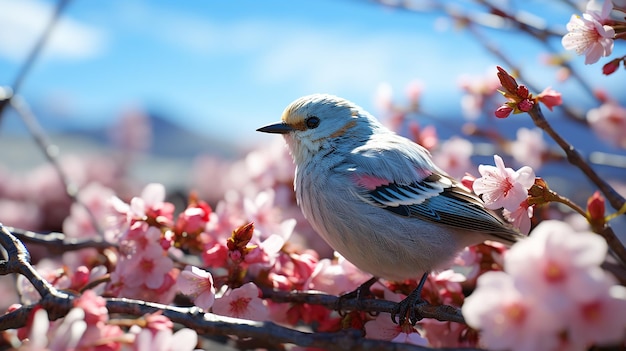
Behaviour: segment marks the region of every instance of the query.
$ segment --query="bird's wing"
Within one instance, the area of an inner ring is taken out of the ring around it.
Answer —
[[[414,217],[461,229],[489,233],[507,242],[514,242],[520,235],[517,231],[507,224],[494,212],[485,208],[482,200],[462,185],[439,170],[432,162],[426,153],[411,149],[401,149],[381,147],[372,152],[371,147],[366,150],[356,149],[351,156],[349,170],[359,189],[359,196],[366,202],[404,217]],[[405,175],[410,175],[409,180]]]

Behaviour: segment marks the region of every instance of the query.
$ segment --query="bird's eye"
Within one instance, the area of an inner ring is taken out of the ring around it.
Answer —
[[[314,116],[310,116],[306,118],[305,123],[307,127],[307,128],[312,129],[316,128],[319,124],[320,123],[320,119],[318,117]]]

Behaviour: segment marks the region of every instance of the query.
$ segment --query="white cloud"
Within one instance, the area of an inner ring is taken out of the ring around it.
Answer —
[[[34,0],[22,0],[18,1],[2,0],[0,4],[0,55],[14,61],[20,61],[25,58],[43,32],[54,11],[52,4]],[[79,22],[63,15],[54,28],[49,39],[44,48],[42,55],[49,59],[82,59],[95,56],[104,49],[106,39],[103,32],[88,25]]]

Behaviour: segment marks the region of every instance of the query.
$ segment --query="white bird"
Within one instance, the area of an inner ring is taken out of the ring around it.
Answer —
[[[298,203],[305,217],[324,240],[334,249],[359,268],[375,276],[395,281],[422,277],[419,287],[397,307],[392,316],[393,321],[398,312],[402,324],[407,315],[413,324],[417,321],[413,306],[420,298],[421,288],[431,270],[445,268],[464,247],[488,240],[498,241],[510,245],[523,236],[490,210],[486,209],[481,199],[434,164],[428,151],[421,146],[389,130],[362,108],[344,98],[323,94],[315,94],[298,98],[283,111],[282,121],[257,129],[261,132],[283,134],[296,166],[294,186]]]

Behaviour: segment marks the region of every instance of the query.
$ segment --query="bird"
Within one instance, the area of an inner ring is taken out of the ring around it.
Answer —
[[[390,130],[364,109],[349,100],[329,94],[313,94],[298,98],[285,108],[280,121],[257,129],[258,132],[281,134],[285,140],[296,167],[294,185],[297,203],[311,226],[332,248],[361,270],[378,277],[393,281],[421,278],[418,287],[393,310],[392,317],[393,322],[404,323],[408,318],[414,325],[419,319],[412,307],[421,300],[421,290],[430,272],[448,267],[458,253],[465,247],[490,240],[510,246],[524,236],[492,210],[486,208],[480,197],[435,165],[428,150],[416,143]]]

